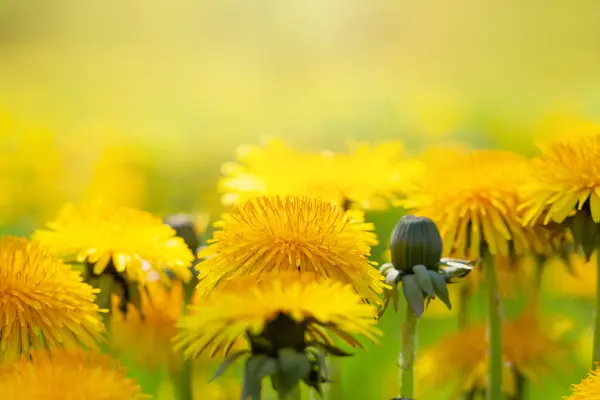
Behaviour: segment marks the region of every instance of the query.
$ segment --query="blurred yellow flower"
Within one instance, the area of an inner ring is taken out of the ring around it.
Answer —
[[[175,236],[174,230],[149,213],[129,208],[110,205],[102,201],[95,201],[77,206],[70,203],[63,207],[54,221],[47,223],[47,230],[38,230],[34,237],[58,255],[70,261],[83,262],[93,266],[93,274],[100,275],[107,268],[114,267],[117,273],[124,273],[129,281],[146,283],[148,279],[148,269],[143,263],[149,263],[153,270],[165,283],[170,281],[163,268],[167,268],[186,282],[191,278],[190,264],[194,259],[193,255],[181,238]]]
[[[497,258],[507,258],[513,254],[523,254],[534,245],[539,251],[543,250],[544,242],[538,233],[523,227],[517,209],[519,202],[517,190],[529,172],[529,165],[527,159],[515,153],[492,150],[478,150],[468,151],[454,150],[447,153],[444,158],[435,159],[430,156],[427,170],[420,180],[418,191],[408,195],[405,206],[415,209],[415,213],[432,218],[437,224],[443,239],[445,254],[460,258],[476,259],[482,256],[482,250],[486,249]]]
[[[41,351],[32,353],[32,358],[19,360],[0,368],[0,392],[3,400],[62,400],[66,399],[105,400],[142,400],[150,397],[142,394],[140,386],[133,380],[127,377],[125,370],[116,362],[107,356],[81,351],[70,351],[63,350],[52,353]]]
[[[183,349],[186,357],[195,357],[204,354],[211,357],[229,354],[240,337],[245,337],[251,342],[262,339],[279,349],[289,347],[294,348],[305,343],[306,337],[321,343],[333,344],[327,333],[333,334],[352,347],[360,346],[360,342],[352,336],[357,334],[362,335],[375,342],[380,332],[375,326],[377,313],[374,307],[365,303],[354,291],[351,286],[329,280],[307,282],[298,281],[290,283],[288,279],[280,280],[273,274],[259,286],[247,285],[245,290],[224,290],[219,293],[215,292],[206,300],[196,305],[190,306],[190,314],[182,318],[179,324],[180,332],[177,337],[176,349]],[[286,329],[285,334],[280,329]]]
[[[590,261],[586,261],[584,256],[577,254],[572,254],[569,258],[569,265],[565,265],[565,260],[551,260],[546,266],[551,282],[553,290],[557,293],[578,298],[585,298],[592,299],[596,297],[597,290],[596,277],[598,272],[596,267],[597,263],[596,259],[597,255],[592,255]]]
[[[54,349],[62,347],[95,347],[105,327],[100,320],[98,306],[94,303],[96,291],[90,286],[82,282],[81,276],[44,249],[37,243],[14,237],[4,237],[0,241],[0,363],[15,360],[21,355],[37,349]]]
[[[289,195],[318,197],[344,205],[351,202],[362,208],[387,208],[390,202],[405,191],[411,177],[419,172],[420,163],[413,160],[402,160],[403,148],[401,142],[386,142],[375,145],[364,143],[350,143],[347,152],[343,153],[324,152],[320,153],[303,153],[292,150],[280,140],[270,140],[265,147],[249,146],[242,147],[238,152],[239,162],[224,164],[223,169],[224,176],[219,185],[220,191],[224,193],[223,202],[229,204],[262,195]]]
[[[45,130],[32,128],[16,120],[0,109],[0,225],[15,223],[33,225],[44,220],[56,210],[64,200],[64,194],[61,189],[61,182],[63,175],[61,154],[57,151],[54,134]]]
[[[146,289],[141,291],[141,312],[134,307],[130,308],[126,314],[119,313],[119,299],[113,295],[112,304],[113,309],[111,325],[111,344],[116,353],[133,356],[134,360],[141,365],[152,367],[168,365],[171,370],[176,370],[180,367],[181,359],[172,349],[171,339],[177,334],[177,323],[182,314],[184,304],[183,291],[183,284],[179,281],[174,281],[169,289],[161,282],[155,281],[147,284]]]
[[[594,369],[590,370],[588,374],[581,382],[577,384],[572,386],[572,395],[563,397],[563,400],[594,400],[600,398],[600,368],[597,364]]]
[[[595,223],[600,223],[600,134],[591,136],[579,137],[569,140],[558,140],[551,143],[540,156],[533,160],[533,173],[529,181],[522,185],[521,191],[525,201],[522,207],[525,211],[524,222],[530,224],[535,224],[540,219],[545,225],[552,221],[561,223],[575,211],[589,213]]]
[[[260,280],[266,272],[295,272],[301,274],[309,272],[345,283],[350,283],[360,295],[373,302],[380,302],[378,295],[382,292],[384,285],[382,276],[368,259],[372,245],[378,244],[372,224],[364,222],[362,214],[356,211],[346,212],[334,203],[303,197],[262,197],[239,204],[232,213],[224,215],[222,220],[214,224],[221,230],[215,231],[207,247],[201,250],[198,255],[201,260],[196,266],[199,272],[199,289],[201,293],[207,293],[220,283],[237,276],[251,275]]]
[[[446,387],[451,382],[458,383],[457,395],[468,393],[485,391],[488,372],[486,329],[484,323],[467,327],[459,332],[445,337],[436,344],[420,353],[417,361],[416,370],[421,387]],[[553,372],[553,368],[564,368],[567,352],[566,345],[557,340],[564,331],[564,327],[555,330],[545,323],[542,327],[533,307],[529,307],[517,320],[504,322],[503,333],[503,350],[505,366],[503,390],[507,395],[515,395],[515,371],[531,380],[536,380],[545,374]]]

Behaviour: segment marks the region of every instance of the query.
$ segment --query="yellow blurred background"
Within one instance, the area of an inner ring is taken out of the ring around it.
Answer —
[[[337,149],[347,139],[403,139],[410,149],[457,140],[480,146],[505,146],[531,153],[536,138],[595,129],[600,114],[600,3],[593,0],[559,1],[403,0],[204,1],[112,0],[97,2],[66,0],[0,1],[0,111],[25,125],[51,132],[68,178],[60,184],[65,198],[78,198],[90,191],[81,184],[94,179],[94,169],[105,168],[103,175],[114,173],[136,192],[124,195],[126,202],[163,212],[196,207],[201,202],[217,203],[217,197],[211,197],[221,163],[233,157],[237,144],[258,142],[263,135],[282,137],[293,146]],[[163,198],[143,201],[145,191],[159,188]],[[125,165],[126,172],[107,171],[115,165]],[[150,169],[152,180],[138,178]],[[207,192],[210,200],[198,200]]]

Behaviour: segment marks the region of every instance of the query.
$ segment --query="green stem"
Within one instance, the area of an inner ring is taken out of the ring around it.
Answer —
[[[402,344],[400,368],[401,370],[401,385],[400,389],[401,397],[407,399],[414,399],[414,365],[415,357],[417,317],[408,304],[407,303],[406,318],[402,332]]]
[[[181,369],[171,372],[172,375],[173,393],[176,400],[193,400],[192,373],[192,364],[190,360],[185,360],[182,355]],[[187,305],[190,301],[193,294],[194,287],[192,283],[184,284],[184,291],[183,314],[187,313]]]
[[[328,377],[331,383],[329,385],[329,389],[327,392],[327,400],[338,400],[343,398],[342,395],[341,370],[341,359],[333,357],[328,357],[327,360],[328,373]]]
[[[597,246],[596,254],[597,264],[597,291],[596,296],[595,319],[594,332],[593,347],[592,364],[592,368],[595,368],[595,364],[600,361],[600,246]]]
[[[502,374],[503,370],[502,319],[501,302],[496,271],[491,255],[487,255],[484,265],[488,289],[489,325],[488,324],[489,346],[489,374],[487,400],[502,400]]]

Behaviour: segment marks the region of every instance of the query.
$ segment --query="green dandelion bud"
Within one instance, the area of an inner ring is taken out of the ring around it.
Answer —
[[[390,245],[392,263],[395,268],[406,273],[411,271],[415,265],[422,265],[429,269],[436,269],[442,254],[442,240],[438,229],[434,222],[428,218],[408,215],[401,218],[391,234]]]

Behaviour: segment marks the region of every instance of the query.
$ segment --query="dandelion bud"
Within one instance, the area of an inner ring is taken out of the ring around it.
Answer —
[[[392,263],[395,268],[406,273],[410,273],[415,265],[423,265],[429,269],[437,269],[442,253],[442,240],[438,229],[435,223],[428,218],[408,215],[401,218],[392,232],[390,240],[390,247]]]

